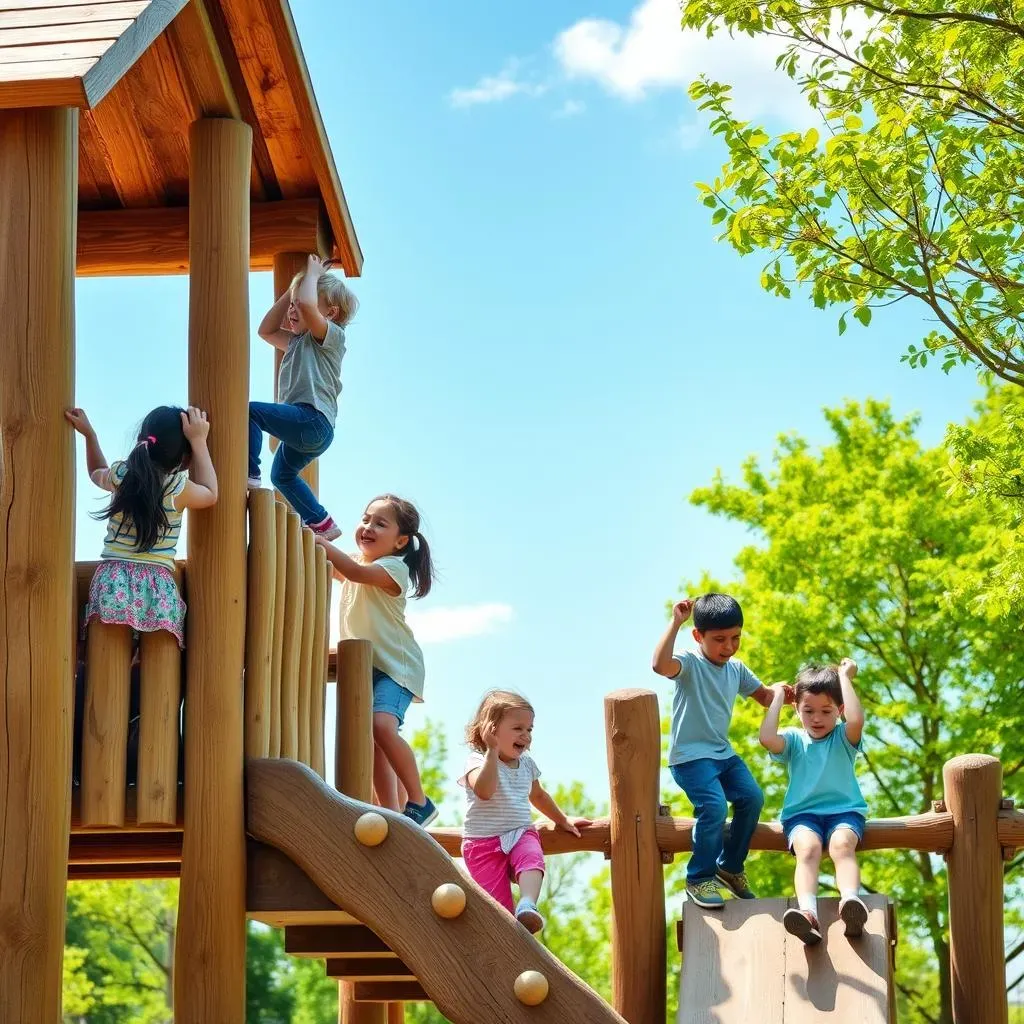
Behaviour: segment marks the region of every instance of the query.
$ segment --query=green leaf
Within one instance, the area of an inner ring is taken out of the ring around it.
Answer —
[[[871,324],[872,314],[871,308],[867,306],[861,306],[854,310],[854,317],[865,327]]]

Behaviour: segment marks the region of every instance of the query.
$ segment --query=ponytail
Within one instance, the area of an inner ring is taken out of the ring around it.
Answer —
[[[116,484],[109,505],[92,517],[100,520],[120,517],[115,537],[134,528],[136,550],[140,552],[151,550],[171,528],[164,505],[168,474],[179,469],[192,450],[184,434],[181,421],[181,409],[177,407],[157,407],[145,418],[139,432],[138,442],[124,461],[124,473]]]
[[[429,546],[425,538],[419,531],[415,531],[411,536],[404,559],[410,571],[410,578],[413,585],[413,595],[416,599],[425,597],[430,591],[434,576],[434,570]]]

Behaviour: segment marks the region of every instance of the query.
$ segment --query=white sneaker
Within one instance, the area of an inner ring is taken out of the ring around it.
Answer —
[[[254,477],[250,476],[247,480],[247,489],[251,490],[262,489],[262,482],[261,477],[257,476]]]
[[[845,936],[849,938],[857,938],[861,936],[868,918],[868,911],[866,905],[858,897],[854,896],[841,900],[839,907],[839,916],[845,925]]]

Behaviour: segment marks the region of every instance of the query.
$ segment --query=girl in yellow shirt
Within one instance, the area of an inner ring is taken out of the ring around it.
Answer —
[[[354,534],[359,553],[351,557],[318,536],[334,568],[335,575],[344,581],[341,597],[341,635],[343,639],[368,639],[373,644],[373,680],[374,786],[379,804],[400,811],[397,782],[401,782],[408,796],[404,814],[424,827],[438,815],[435,805],[423,791],[415,755],[399,732],[410,703],[423,700],[424,667],[421,649],[405,619],[406,596],[411,586],[413,597],[420,598],[429,593],[434,576],[429,546],[420,531],[420,514],[410,502],[388,493],[370,501]]]

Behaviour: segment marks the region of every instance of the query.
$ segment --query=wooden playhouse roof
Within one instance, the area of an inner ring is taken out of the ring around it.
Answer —
[[[361,273],[362,255],[315,98],[287,0],[0,0],[0,108],[71,106],[80,108],[78,270],[80,274],[169,273],[187,270],[189,125],[200,116],[240,117],[253,128],[251,259],[253,269],[269,269],[276,251],[319,251],[335,255],[349,276]]]

